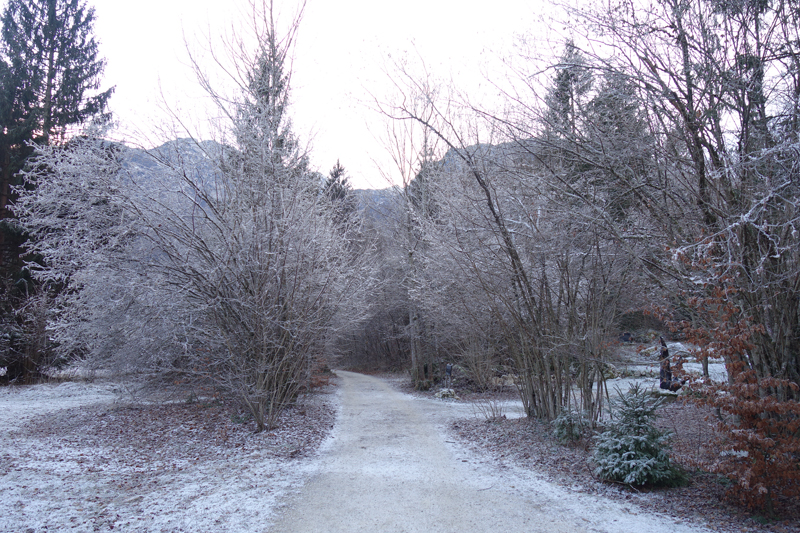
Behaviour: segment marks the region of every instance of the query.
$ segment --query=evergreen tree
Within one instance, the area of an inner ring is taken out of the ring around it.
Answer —
[[[346,171],[338,159],[335,165],[330,172],[323,185],[323,192],[332,205],[334,219],[338,225],[346,225],[350,222],[357,209],[357,205]]]
[[[63,142],[70,126],[81,124],[103,112],[113,89],[97,93],[105,63],[99,56],[97,43],[93,35],[94,9],[86,6],[85,0],[10,0],[2,16],[2,40],[0,47],[0,153],[2,168],[0,177],[0,218],[8,217],[7,206],[10,199],[11,185],[18,184],[14,176],[21,169],[31,152],[29,141],[49,145],[52,136]]]
[[[544,100],[545,107],[542,117],[544,133],[542,140],[543,147],[542,154],[548,161],[549,167],[562,175],[561,179],[573,184],[582,190],[587,188],[577,183],[582,179],[592,179],[587,173],[594,169],[586,163],[585,144],[586,131],[585,124],[589,96],[594,82],[590,66],[583,55],[573,42],[568,41],[562,56],[554,66],[555,74]]]
[[[593,79],[588,63],[572,41],[566,43],[564,52],[559,62],[555,65],[556,73],[551,87],[545,98],[547,109],[545,119],[548,131],[557,138],[572,138],[578,134],[580,116],[582,112],[583,100],[592,89]]]
[[[94,9],[86,6],[85,0],[11,0],[3,15],[3,51],[26,93],[22,102],[30,105],[36,136],[46,145],[53,134],[62,139],[70,126],[80,124],[102,112],[113,89],[91,95],[100,88],[100,78],[106,62],[98,56],[98,44],[93,35]]]
[[[344,227],[352,226],[358,206],[347,172],[338,160],[331,170],[322,186],[322,191],[331,203],[333,210],[333,219],[339,226]]]
[[[331,170],[323,186],[326,196],[333,202],[344,200],[351,189],[349,182],[349,179],[344,168],[341,164],[339,159]]]
[[[2,29],[0,43],[0,295],[0,326],[7,337],[18,339],[6,354],[21,354],[22,359],[39,358],[29,346],[42,346],[41,339],[20,329],[18,307],[36,291],[22,268],[21,252],[26,237],[14,219],[9,207],[14,201],[14,187],[22,185],[20,173],[34,151],[32,144],[47,145],[54,142],[63,143],[67,138],[71,128],[102,116],[113,89],[99,91],[101,76],[106,62],[99,57],[97,42],[93,35],[94,9],[87,6],[85,0],[9,0],[2,15]]]
[[[654,164],[654,141],[649,131],[645,113],[641,107],[635,86],[622,72],[608,71],[603,76],[597,93],[587,105],[584,147],[591,152],[587,156],[593,163],[588,171],[590,185],[605,196],[605,210],[618,221],[624,219],[628,210],[636,204],[649,204],[648,190],[642,187],[648,183]]]
[[[648,391],[637,384],[620,396],[616,418],[602,434],[598,436],[593,458],[596,465],[595,474],[602,479],[633,485],[659,485],[676,486],[685,483],[685,475],[682,470],[671,462],[668,454],[670,433],[659,430],[655,425],[656,411],[664,402],[664,398],[654,398]]]
[[[292,130],[292,124],[287,112],[290,94],[290,73],[286,71],[288,47],[286,43],[293,43],[295,27],[283,42],[271,33],[263,39],[249,69],[244,75],[246,83],[243,99],[234,111],[236,119],[233,131],[239,153],[231,154],[231,169],[254,188],[264,191],[273,187],[292,186],[296,180],[311,181],[308,169],[308,159]],[[270,16],[269,26],[274,24]]]
[[[438,174],[442,172],[442,163],[428,159],[424,159],[421,164],[420,169],[413,180],[409,184],[407,190],[408,195],[416,216],[426,219],[435,219],[439,211],[439,207],[436,201],[433,197],[431,190]]]

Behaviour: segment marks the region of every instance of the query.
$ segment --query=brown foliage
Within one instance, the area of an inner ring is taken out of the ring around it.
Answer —
[[[760,376],[750,365],[749,355],[753,349],[753,339],[764,332],[764,326],[756,322],[734,303],[736,290],[726,283],[714,287],[706,287],[707,294],[685,299],[695,319],[673,323],[673,328],[683,333],[688,341],[698,346],[696,355],[700,361],[712,355],[724,357],[730,380],[728,384],[709,384],[697,388],[699,401],[716,408],[720,418],[718,425],[723,449],[715,462],[711,465],[713,470],[728,477],[733,483],[728,494],[750,509],[760,509],[773,516],[783,500],[800,496],[800,403],[796,399],[800,390],[797,383],[769,376]]]
[[[712,466],[714,470],[727,476],[733,483],[729,493],[750,509],[761,509],[773,516],[782,499],[800,497],[800,402],[788,398],[780,392],[788,387],[797,392],[798,384],[773,378],[757,379],[753,370],[738,373],[735,383],[708,388],[705,401],[716,407],[723,416],[718,425],[724,436],[723,441],[725,448]]]

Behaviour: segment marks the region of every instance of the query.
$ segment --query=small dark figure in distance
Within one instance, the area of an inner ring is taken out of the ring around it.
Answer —
[[[679,380],[675,379],[673,380],[671,372],[669,350],[662,336],[660,340],[662,346],[660,354],[660,388],[674,392],[678,391],[682,387],[683,383]]]
[[[619,340],[620,342],[625,343],[629,343],[633,342],[633,337],[631,333],[629,332],[625,332],[621,334],[620,333]]]

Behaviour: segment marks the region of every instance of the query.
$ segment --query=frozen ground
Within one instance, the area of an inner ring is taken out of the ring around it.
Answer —
[[[230,412],[216,403],[151,405],[130,404],[116,384],[69,383],[0,389],[0,503],[0,532],[78,531],[191,532],[203,531],[280,532],[309,531],[525,531],[612,532],[667,531],[679,533],[702,529],[594,495],[583,494],[551,483],[535,472],[499,465],[492,458],[449,441],[447,428],[453,419],[483,415],[469,403],[423,399],[403,394],[376,378],[341,372],[338,392],[323,394],[291,413],[280,431],[255,435],[246,425],[232,422]],[[333,425],[335,404],[341,405],[336,427],[317,453],[319,443]],[[507,413],[518,408],[508,403]]]
[[[67,382],[56,385],[50,384],[38,385],[34,387],[0,387],[0,436],[7,436],[11,433],[15,433],[28,422],[43,415],[95,404],[109,404],[114,402],[122,392],[117,384],[110,383],[99,385]]]
[[[79,531],[189,532],[212,531],[264,532],[278,498],[301,483],[301,468],[307,449],[314,449],[333,422],[333,411],[310,405],[293,413],[287,431],[254,435],[250,425],[231,423],[229,411],[216,404],[131,405],[115,384],[66,383],[59,385],[0,388],[0,502],[4,503],[0,519],[0,532]]]

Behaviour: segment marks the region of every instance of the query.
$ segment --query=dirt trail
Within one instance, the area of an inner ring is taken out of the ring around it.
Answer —
[[[440,427],[452,414],[446,404],[417,399],[397,392],[378,378],[341,371],[341,413],[332,437],[324,447],[312,478],[290,502],[271,530],[277,532],[348,532],[364,531],[387,532],[571,532],[596,531],[613,533],[650,531],[675,533],[704,530],[600,498],[572,492],[522,472],[501,473],[444,438]]]

